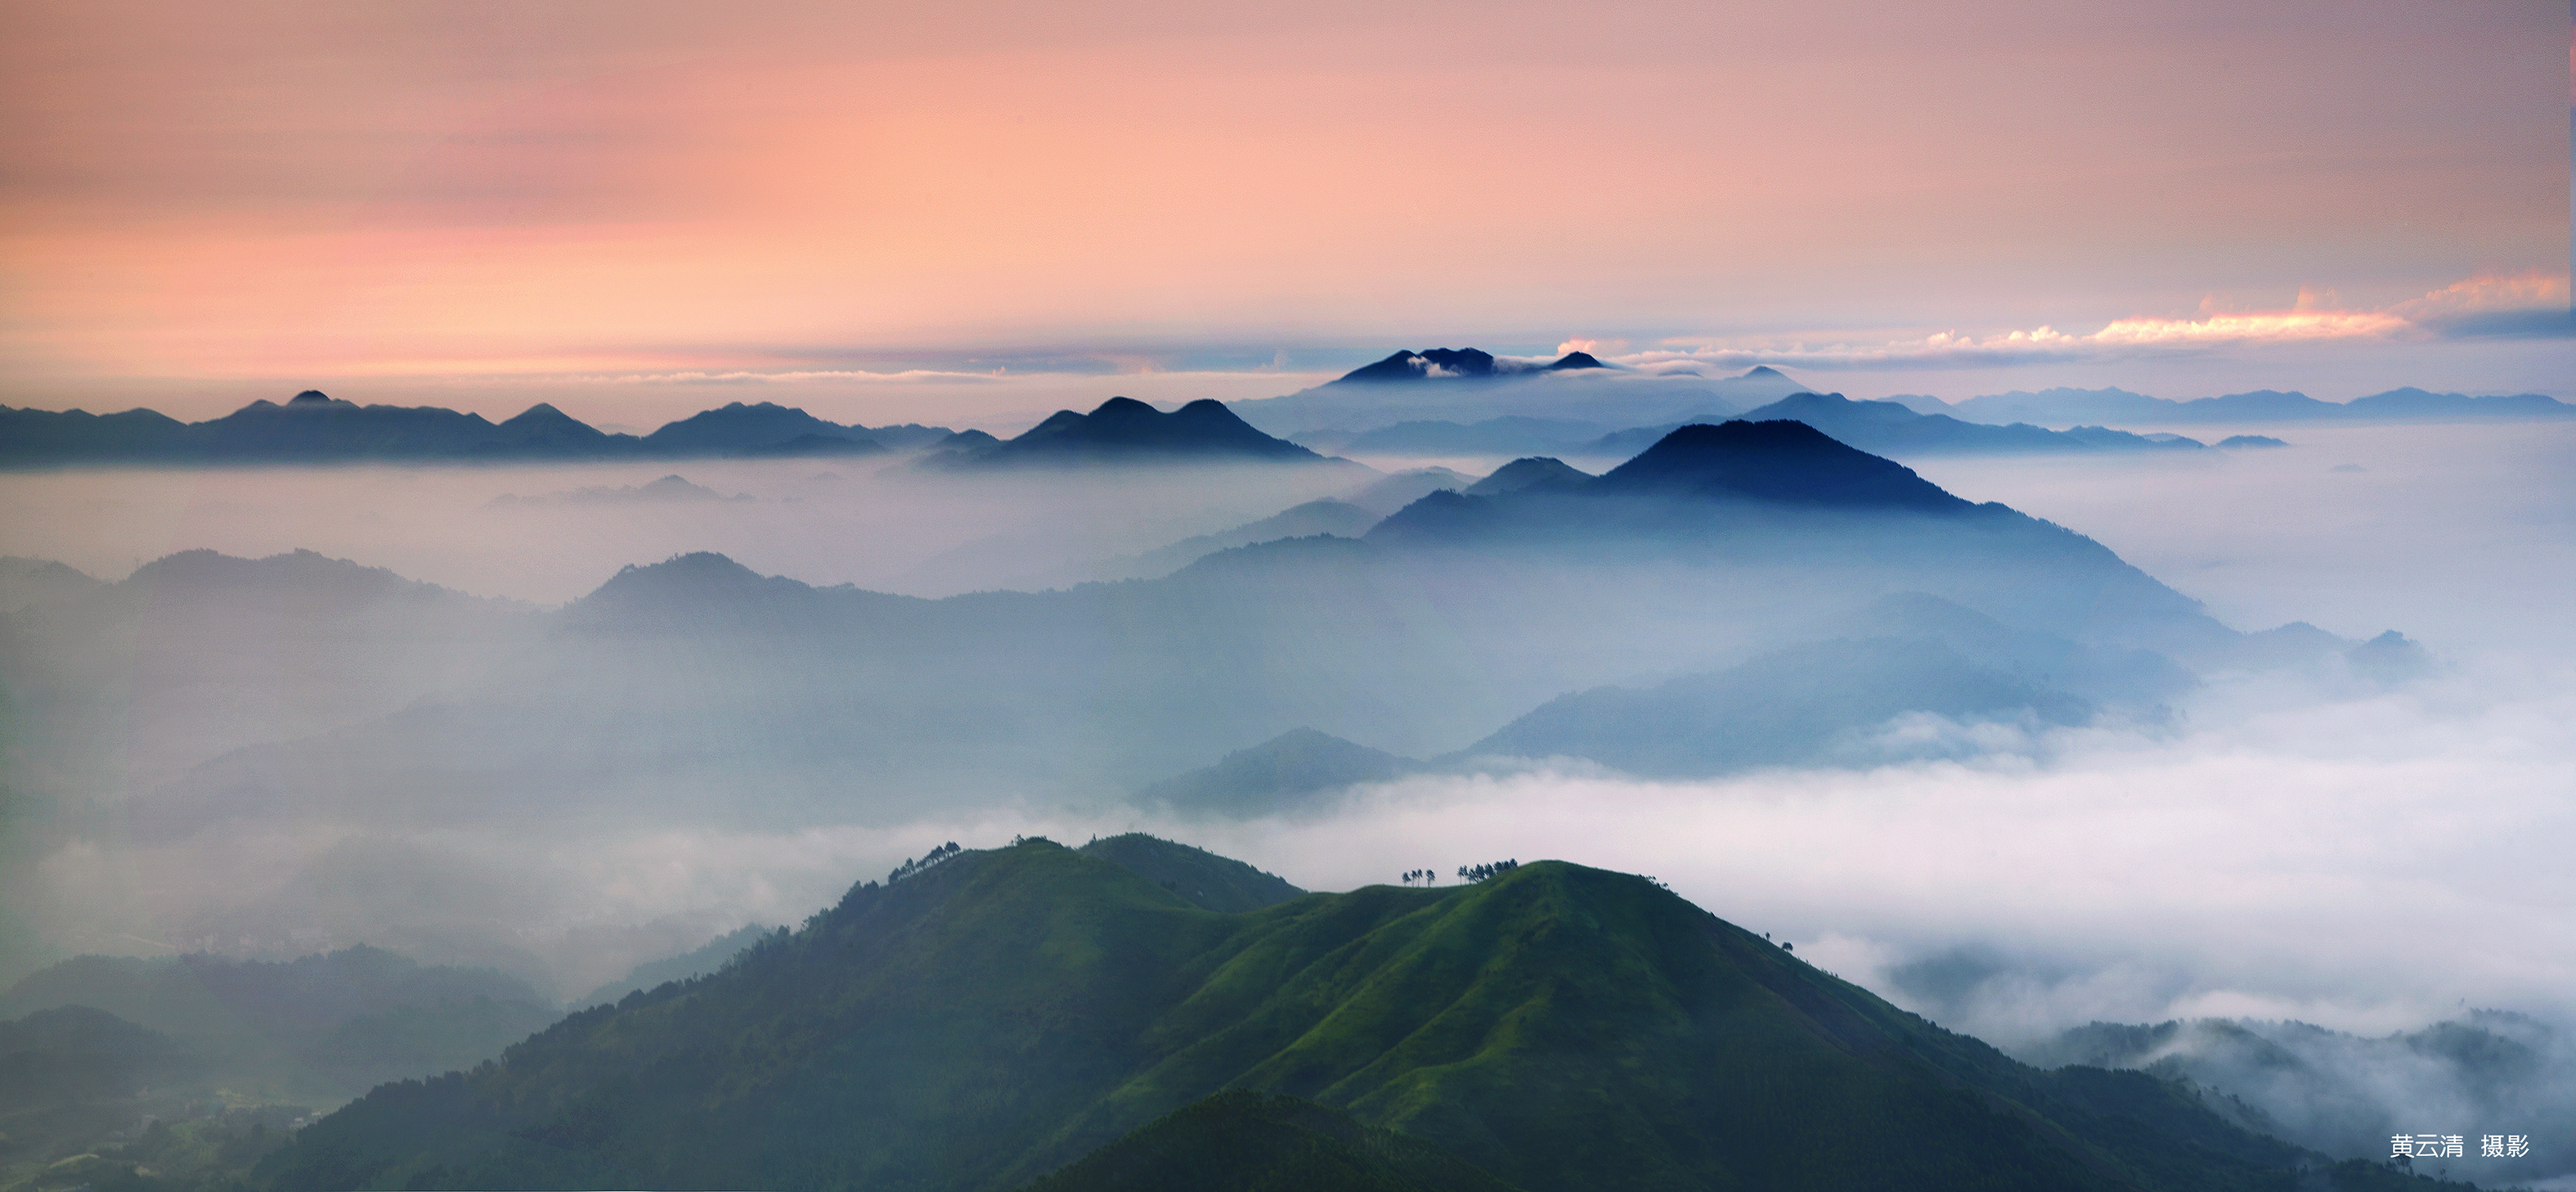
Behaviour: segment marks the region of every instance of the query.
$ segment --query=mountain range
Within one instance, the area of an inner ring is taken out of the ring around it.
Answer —
[[[433,1073],[477,1062],[559,1016],[554,1004],[522,980],[489,970],[422,964],[383,949],[360,946],[283,961],[238,960],[202,953],[146,959],[89,955],[70,959],[30,975],[0,994],[0,1021],[36,1022],[69,1009],[86,1013],[84,1029],[149,1042],[163,1065],[193,1075],[219,1074],[240,1092],[329,1101],[352,1096],[384,1080]]]
[[[1237,412],[1256,424],[1321,450],[1358,455],[1544,455],[1624,458],[1689,422],[1797,417],[1867,450],[1896,454],[2125,450],[2180,444],[2162,436],[2128,435],[2104,428],[2238,423],[2369,422],[2554,419],[2576,416],[2576,406],[2539,394],[2481,397],[2404,387],[2339,403],[2270,390],[2177,402],[2116,389],[2056,389],[1977,396],[1954,403],[1923,395],[1897,395],[1884,401],[1949,423],[1916,424],[1868,403],[1847,403],[1859,409],[1791,411],[1771,404],[1821,391],[1766,365],[1729,377],[1710,377],[1697,366],[1667,363],[1649,369],[1607,364],[1580,352],[1555,362],[1509,359],[1468,348],[1398,352],[1321,386],[1281,397],[1238,403]],[[1983,433],[1979,425],[2012,430],[2010,435]]]
[[[2047,1068],[2071,1064],[2137,1069],[2199,1089],[2213,1102],[2244,1107],[2241,1117],[2263,1132],[2334,1154],[2373,1154],[2394,1136],[2426,1130],[2428,1116],[2457,1123],[2443,1130],[2511,1130],[2533,1140],[2566,1137],[2576,1121],[2566,1085],[2576,1054],[2576,1037],[2543,1020],[2506,1011],[2470,1010],[2420,1029],[2375,1036],[2350,1034],[2291,1020],[2203,1019],[2146,1024],[2091,1023],[2016,1049],[2020,1058]],[[2546,1183],[2564,1175],[2567,1158],[2535,1147],[2530,1154],[2483,1157],[2476,1174],[2503,1183]]]
[[[1465,434],[1439,426],[1420,427],[1402,451],[1437,455],[1452,449],[1424,450],[1420,440],[1430,435],[1472,438],[1514,433],[1508,418],[1579,424],[1606,429],[1730,416],[1809,388],[1775,369],[1760,365],[1735,376],[1709,377],[1695,372],[1648,372],[1603,364],[1578,352],[1551,362],[1505,360],[1473,348],[1403,351],[1325,384],[1283,396],[1235,403],[1234,411],[1257,427],[1341,451],[1349,437],[1409,422],[1480,428]],[[1553,441],[1530,446],[1489,449],[1478,454],[1555,453]]]
[[[362,406],[307,390],[282,404],[261,400],[220,418],[188,424],[142,408],[108,415],[0,407],[0,467],[35,467],[74,464],[135,464],[320,463],[371,460],[476,462],[868,454],[922,447],[950,435],[946,428],[906,425],[875,428],[837,424],[770,403],[734,403],[673,422],[643,436],[605,433],[542,403],[496,425],[476,414],[431,407]]]
[[[2412,1177],[2365,1162],[2344,1163],[2241,1128],[2177,1085],[2142,1073],[2075,1067],[2042,1072],[1913,1016],[1641,878],[1556,861],[1481,867],[1491,878],[1443,888],[1372,887],[1219,912],[1107,855],[1029,838],[1000,849],[965,852],[888,884],[862,883],[798,931],[760,944],[720,972],[574,1014],[472,1071],[386,1085],[305,1129],[251,1175],[265,1189],[740,1186],[917,1190],[1124,1187],[1274,1187],[1281,1170],[1337,1180],[1313,1186],[1477,1189],[1686,1188],[2291,1189],[2306,1175],[2335,1188],[2406,1188]]]
[[[1307,445],[1357,455],[1446,456],[1563,454],[1584,458],[1627,458],[1683,426],[1739,420],[1753,422],[1787,420],[1803,422],[1851,446],[1893,457],[1987,454],[2093,453],[2109,451],[2198,450],[2206,444],[2178,435],[2140,435],[2091,425],[2058,432],[2025,423],[1990,425],[1939,413],[1923,413],[1894,400],[1855,401],[1838,394],[1799,392],[1736,415],[1702,414],[1658,425],[1611,430],[1597,423],[1517,416],[1496,418],[1468,425],[1444,421],[1410,421],[1365,431],[1309,431],[1291,437]]]
[[[1922,414],[1894,401],[1854,401],[1837,394],[1800,393],[1742,415],[1748,421],[1789,419],[1807,424],[1854,448],[1894,457],[1975,454],[2089,453],[2112,451],[2199,450],[2206,444],[2180,436],[2143,436],[2096,425],[2056,431],[2020,422],[2002,426],[1966,421],[1943,414]]]
[[[2239,634],[2088,538],[1994,504],[1976,504],[1794,421],[1688,427],[1598,479],[1542,460],[1497,472],[1539,480],[1492,496],[1435,488],[1352,538],[1279,523],[1283,537],[1218,550],[1159,578],[930,600],[767,576],[703,552],[625,569],[559,611],[478,600],[310,554],[238,561],[200,552],[166,559],[79,599],[44,600],[0,617],[0,678],[33,709],[27,762],[101,789],[132,782],[122,827],[137,840],[173,841],[293,812],[318,822],[359,815],[416,829],[641,808],[687,818],[757,773],[756,794],[722,799],[723,814],[752,824],[907,814],[1000,789],[1111,799],[1302,727],[1399,758],[1437,759],[1465,750],[1558,698],[1607,687],[1646,692],[1806,643],[1884,639],[1937,644],[1971,673],[2020,671],[2037,688],[2145,715],[2210,667],[2308,665],[2354,646],[2330,635]],[[1957,713],[1923,669],[1881,654],[1897,712]],[[1809,743],[1868,728],[1794,701],[1814,715]],[[234,689],[293,693],[285,705],[183,694]],[[1707,753],[1709,773],[1760,760]],[[1606,740],[1566,753],[1624,757]],[[1675,697],[1718,698],[1686,683]]]
[[[2244,423],[2457,421],[2555,419],[2576,417],[2576,406],[2537,393],[2481,397],[2404,387],[2337,403],[2318,400],[2302,393],[2264,390],[2183,401],[2152,397],[2115,388],[2089,390],[2059,387],[2035,392],[2018,391],[1969,398],[1952,405],[1916,395],[1895,399],[1919,410],[1937,404],[1938,410],[1972,422],[1995,424],[2023,422],[2051,425],[2082,423],[2146,426]]]

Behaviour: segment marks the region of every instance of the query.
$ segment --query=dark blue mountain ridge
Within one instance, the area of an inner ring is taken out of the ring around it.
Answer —
[[[646,449],[667,452],[731,452],[781,445],[807,436],[852,440],[863,438],[856,430],[809,415],[806,411],[765,402],[750,405],[736,402],[667,424],[642,438],[640,444]]]
[[[833,423],[796,408],[738,402],[670,423],[646,436],[605,433],[542,402],[500,423],[441,407],[363,406],[308,389],[282,404],[260,399],[219,418],[189,424],[140,408],[110,415],[0,407],[0,467],[38,467],[83,464],[156,464],[175,465],[438,461],[464,462],[869,453],[880,449],[921,447],[951,434],[946,428],[911,425],[875,429]]]
[[[1813,585],[1824,575],[1910,577],[1888,591],[1915,589],[1942,596],[2012,624],[2102,645],[2149,648],[2175,657],[2211,657],[2240,636],[2208,617],[2197,602],[2168,588],[2089,537],[1991,502],[1980,505],[1954,496],[1897,462],[1860,451],[1800,422],[1777,420],[1684,426],[1628,462],[1585,485],[1484,497],[1435,492],[1380,521],[1363,542],[1393,551],[1465,552],[1599,568],[1692,566],[1773,568],[1785,583]],[[1820,600],[1863,595],[1854,588],[1828,586],[1817,591]]]
[[[1490,353],[1472,347],[1456,349],[1399,350],[1382,359],[1346,373],[1334,383],[1398,383],[1440,379],[1476,379],[1525,373],[1605,368],[1610,367],[1586,352],[1569,352],[1547,364],[1499,359]]]
[[[946,449],[923,463],[953,470],[1035,465],[1207,461],[1321,463],[1326,459],[1309,449],[1258,431],[1214,399],[1194,400],[1167,414],[1142,401],[1121,396],[1109,399],[1087,414],[1062,409],[1017,437],[987,444],[964,443],[962,436],[942,443]]]
[[[1662,496],[1726,496],[1798,504],[1904,509],[1921,512],[1961,512],[1976,507],[1927,481],[1904,466],[1850,446],[1803,422],[1787,420],[1755,421],[1736,420],[1713,426],[1700,423],[1675,430],[1643,453],[1598,478],[1587,490],[1607,495]]]
[[[1465,490],[1464,496],[1493,496],[1519,492],[1573,491],[1590,483],[1596,478],[1552,457],[1523,457],[1506,464]]]
[[[2576,406],[2536,393],[2495,396],[2437,393],[2414,387],[2404,387],[2339,403],[2319,400],[2296,391],[2262,390],[2182,401],[2153,397],[2115,388],[2087,390],[2060,387],[2036,392],[2016,391],[1968,398],[1951,407],[1959,417],[1978,423],[2030,422],[2044,424],[2092,422],[2134,425],[2172,425],[2331,420],[2391,422],[2559,419],[2576,417]]]
[[[1805,423],[1849,445],[1874,453],[1893,455],[2020,454],[2071,452],[2198,450],[2206,446],[2198,441],[2178,436],[2152,438],[2096,426],[2081,426],[2062,432],[2024,423],[2001,425],[1965,421],[1943,414],[1922,414],[1892,400],[1851,400],[1841,395],[1808,392],[1793,395],[1743,414],[1744,421],[1788,419]]]

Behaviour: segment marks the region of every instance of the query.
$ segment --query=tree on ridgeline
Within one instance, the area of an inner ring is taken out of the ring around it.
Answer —
[[[930,851],[918,860],[908,860],[893,870],[887,879],[888,885],[952,858],[963,851],[956,842],[952,841]]]

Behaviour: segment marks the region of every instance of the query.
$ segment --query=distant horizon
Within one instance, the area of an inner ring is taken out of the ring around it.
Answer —
[[[640,435],[676,420],[733,403],[779,405],[840,423],[938,425],[982,429],[1008,438],[1062,409],[1087,410],[1113,397],[1129,397],[1167,411],[1205,397],[1233,406],[1313,389],[1400,349],[1387,348],[1327,371],[1237,370],[1020,373],[860,382],[808,374],[768,374],[603,381],[472,378],[439,379],[364,377],[319,384],[272,380],[122,382],[29,395],[0,393],[0,406],[105,414],[145,408],[190,423],[222,417],[263,400],[279,404],[308,389],[362,406],[433,407],[480,415],[496,423],[545,404],[593,427]],[[2025,365],[1999,369],[1841,373],[1791,363],[1751,359],[1699,368],[1710,379],[1741,376],[1757,368],[1773,368],[1815,391],[1866,400],[1930,396],[1953,406],[1977,397],[2056,390],[2117,390],[2179,402],[2265,391],[2296,393],[2334,404],[2405,389],[2483,397],[2536,393],[2576,404],[2576,389],[2566,384],[2464,385],[2404,379],[2386,384],[2301,385],[2270,376],[2272,383],[2169,391],[2116,376],[2068,377],[2065,369]],[[1502,358],[1544,362],[1562,353],[1497,349],[1482,343],[1459,341],[1402,348],[1478,347]],[[1609,364],[1692,363],[1663,353],[1594,353]],[[2021,383],[1960,386],[1922,383],[1965,377]],[[1027,404],[1039,393],[1059,399],[1050,404]],[[2340,366],[2317,369],[2330,377],[2349,370]]]
[[[18,151],[0,192],[11,251],[0,255],[0,404],[202,410],[304,388],[486,412],[539,394],[586,421],[657,422],[698,382],[788,387],[825,396],[788,401],[838,421],[1007,421],[1120,394],[1154,402],[1276,396],[1409,345],[1776,364],[1856,398],[2110,385],[2179,399],[2275,388],[2336,400],[2394,388],[2571,396],[2570,23],[2564,5],[2369,3],[1987,4],[1939,12],[1873,3],[1723,10],[1643,0],[1588,15],[1577,34],[1558,10],[1424,3],[1260,13],[1118,0],[1075,19],[1033,7],[847,11],[811,0],[777,0],[753,16],[662,6],[423,14],[389,1],[261,0],[231,14],[170,14],[144,39],[115,11],[40,3],[0,49],[0,130]],[[1352,55],[1356,28],[1374,45],[1441,46],[1437,54]]]

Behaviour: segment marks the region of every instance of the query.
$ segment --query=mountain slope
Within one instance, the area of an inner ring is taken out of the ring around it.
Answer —
[[[1519,1187],[2232,1189],[2280,1186],[2275,1174],[2305,1153],[2230,1127],[2147,1076],[2082,1070],[2047,1075],[1932,1027],[1637,878],[1553,862],[1527,864],[1476,886],[1311,895],[1249,915],[1212,914],[1116,864],[1036,840],[957,858],[887,886],[863,885],[794,936],[761,946],[722,974],[572,1016],[476,1072],[384,1087],[310,1128],[260,1172],[271,1187],[739,1186],[999,1189],[1014,1187],[1229,1086],[1300,1097],[1426,1142]]]
[[[602,985],[588,994],[567,1003],[576,1008],[614,1002],[631,992],[654,988],[665,982],[684,980],[717,971],[740,953],[771,934],[773,929],[759,923],[753,923],[722,935],[686,953],[636,965],[625,977]]]
[[[1204,909],[1226,913],[1260,910],[1300,897],[1306,892],[1282,879],[1250,865],[1187,845],[1135,832],[1090,841],[1076,852],[1110,861]]]
[[[1395,1132],[1365,1127],[1339,1112],[1306,1100],[1236,1089],[1195,1102],[1109,1144],[1027,1187],[1026,1192],[1195,1192],[1219,1188],[1235,1192],[1510,1192],[1509,1186],[1434,1147]]]

